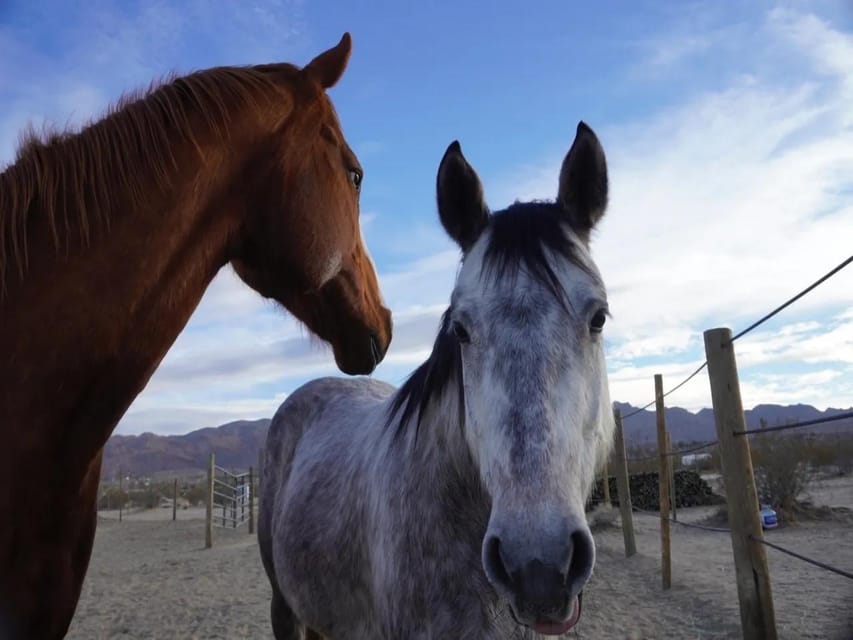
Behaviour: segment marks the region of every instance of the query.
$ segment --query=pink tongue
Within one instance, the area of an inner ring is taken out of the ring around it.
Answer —
[[[577,596],[573,600],[573,607],[571,617],[564,623],[559,624],[553,623],[538,623],[533,626],[533,630],[542,635],[551,635],[556,636],[561,635],[567,632],[576,625],[580,617],[580,605]]]

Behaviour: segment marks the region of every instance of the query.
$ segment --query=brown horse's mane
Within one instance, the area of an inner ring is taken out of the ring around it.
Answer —
[[[58,252],[63,242],[68,249],[76,230],[83,247],[89,244],[94,225],[109,227],[109,214],[120,203],[143,203],[150,194],[145,192],[153,175],[158,183],[165,188],[178,168],[172,145],[179,140],[189,141],[201,154],[201,144],[209,138],[220,139],[227,138],[231,115],[238,106],[258,106],[281,95],[282,87],[274,78],[296,74],[297,67],[285,63],[253,67],[218,67],[179,77],[172,74],[142,90],[125,93],[100,119],[89,122],[78,132],[46,127],[41,135],[31,127],[22,134],[15,161],[0,172],[0,293],[5,290],[7,274],[14,267],[22,279],[28,267],[28,227],[43,218]]]

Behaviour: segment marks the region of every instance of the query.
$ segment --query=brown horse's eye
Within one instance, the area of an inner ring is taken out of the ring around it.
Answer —
[[[361,183],[362,183],[363,175],[361,171],[357,169],[351,169],[349,172],[349,176],[352,183],[357,190],[360,189]]]

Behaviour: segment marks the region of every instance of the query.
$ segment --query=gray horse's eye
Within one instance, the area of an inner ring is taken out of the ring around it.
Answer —
[[[459,342],[464,344],[470,342],[470,336],[468,332],[464,326],[458,321],[454,321],[452,324],[452,329],[453,333]]]
[[[601,333],[606,321],[606,313],[603,309],[599,309],[593,316],[590,322],[590,329],[592,333]]]

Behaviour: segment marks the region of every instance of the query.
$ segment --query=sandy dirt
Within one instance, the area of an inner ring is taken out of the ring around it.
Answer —
[[[75,640],[118,638],[260,638],[272,638],[268,617],[269,587],[259,559],[255,535],[249,535],[245,526],[237,530],[215,529],[214,548],[204,550],[204,510],[179,510],[177,522],[172,522],[170,508],[129,514],[119,523],[114,512],[102,514],[88,576],[68,638]],[[708,640],[741,637],[730,536],[672,525],[673,582],[671,591],[661,590],[659,524],[658,517],[638,513],[635,519],[638,554],[627,560],[624,556],[621,529],[597,531],[598,558],[595,573],[585,592],[582,619],[570,637],[591,639]],[[779,638],[786,639],[853,640],[853,582],[767,548]],[[849,571],[853,570],[853,525],[836,522],[814,522],[765,532],[768,540]],[[810,496],[816,503],[853,508],[853,478],[824,480],[810,488]],[[678,511],[679,520],[693,523],[708,514],[707,507]]]

